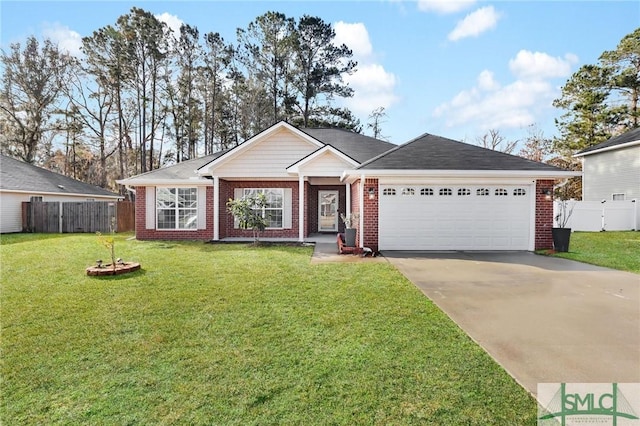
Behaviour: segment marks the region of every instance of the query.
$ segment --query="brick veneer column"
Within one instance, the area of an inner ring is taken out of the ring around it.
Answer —
[[[378,179],[370,178],[366,178],[364,186],[363,208],[364,216],[364,246],[371,248],[374,252],[378,251],[379,207],[379,190]],[[372,199],[369,198],[369,188],[374,188],[375,193]]]
[[[542,194],[543,190],[550,190],[553,195],[554,180],[537,180],[535,192],[536,201],[535,210],[535,250],[548,249],[553,248],[553,243],[551,230],[553,226],[553,197]]]

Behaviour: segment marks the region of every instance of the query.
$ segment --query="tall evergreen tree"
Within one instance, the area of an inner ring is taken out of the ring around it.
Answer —
[[[338,46],[334,45],[335,33],[330,24],[324,22],[321,18],[304,15],[299,21],[296,28],[293,56],[294,67],[292,79],[297,92],[297,98],[293,104],[302,118],[301,122],[304,127],[308,127],[311,117],[321,112],[321,107],[328,105],[335,96],[344,97],[353,97],[353,90],[342,79],[343,75],[352,73],[358,63],[352,60],[352,51],[345,45]]]
[[[256,18],[246,29],[238,29],[237,33],[239,45],[238,58],[243,64],[249,79],[262,82],[266,90],[271,107],[270,115],[270,122],[274,123],[284,118],[285,99],[289,99],[291,57],[292,53],[294,32],[294,20],[278,12],[268,12]]]
[[[554,100],[553,105],[567,111],[555,122],[561,135],[554,143],[555,147],[562,155],[569,156],[580,150],[601,142],[609,138],[613,129],[617,123],[618,117],[615,110],[610,107],[607,102],[610,92],[607,87],[607,83],[609,76],[609,70],[595,65],[585,65],[572,75],[568,82],[562,88],[560,98]]]
[[[621,122],[625,127],[638,127],[640,124],[640,112],[639,108],[640,98],[640,27],[633,32],[625,36],[620,42],[615,50],[609,51],[605,51],[600,57],[600,62],[606,67],[611,68],[611,74],[609,78],[609,86],[614,90],[620,93],[628,101],[624,104],[626,116]]]

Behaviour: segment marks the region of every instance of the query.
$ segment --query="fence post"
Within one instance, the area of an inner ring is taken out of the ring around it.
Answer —
[[[62,203],[57,201],[59,220],[59,233],[63,233],[63,212]]]

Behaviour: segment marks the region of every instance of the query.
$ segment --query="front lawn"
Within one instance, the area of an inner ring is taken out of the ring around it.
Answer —
[[[31,235],[4,235],[1,239],[2,355],[0,420],[2,424],[256,424],[343,424],[536,425],[536,401],[394,268],[387,263],[310,265],[311,247],[225,245],[179,242],[140,242],[117,236],[117,257],[142,263],[142,270],[124,277],[87,277],[83,270],[100,257],[107,262],[108,254],[93,235],[37,236]]]
[[[631,272],[640,273],[640,232],[629,231],[625,232],[615,232],[608,231],[604,232],[576,232],[572,233],[568,253],[554,253],[555,256],[571,259],[587,263]]]

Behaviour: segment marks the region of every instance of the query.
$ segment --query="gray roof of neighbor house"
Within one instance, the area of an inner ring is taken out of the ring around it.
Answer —
[[[72,195],[73,194],[78,194],[96,197],[110,197],[117,198],[121,196],[97,186],[91,185],[71,178],[33,165],[4,155],[0,155],[0,190],[21,191],[36,193],[51,193]]]
[[[590,153],[590,152],[597,151],[608,148],[612,148],[618,145],[621,145],[632,142],[640,142],[640,128],[636,128],[617,136],[595,145],[580,151],[575,155],[579,156]]]
[[[425,134],[376,157],[361,165],[358,169],[381,170],[385,169],[396,170],[491,170],[496,171],[500,170],[511,171],[517,170],[530,171],[561,171],[562,169],[546,164],[533,161],[521,157],[500,152],[430,134]]]
[[[301,128],[300,130],[319,141],[340,151],[358,162],[362,163],[391,149],[398,145],[346,130],[335,128]]]

